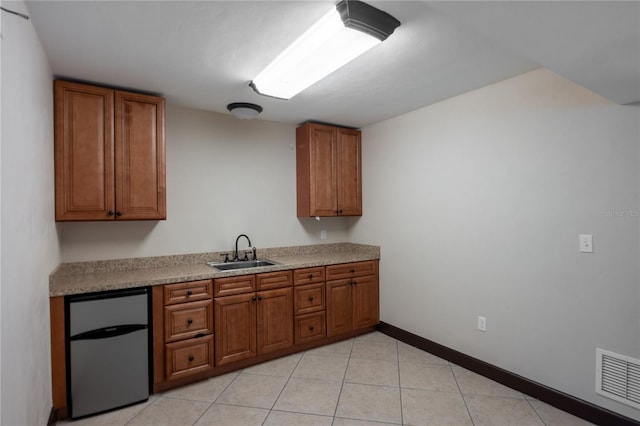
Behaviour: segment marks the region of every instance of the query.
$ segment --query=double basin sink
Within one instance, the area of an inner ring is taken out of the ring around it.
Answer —
[[[269,266],[278,265],[279,263],[265,259],[259,260],[243,260],[239,261],[219,262],[207,262],[207,265],[221,271],[235,270],[240,269],[245,269]]]

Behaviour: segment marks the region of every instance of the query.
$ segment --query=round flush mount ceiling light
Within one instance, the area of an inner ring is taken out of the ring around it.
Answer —
[[[262,112],[263,108],[258,105],[250,103],[240,103],[231,103],[227,105],[227,109],[231,112],[233,116],[239,119],[254,119]]]

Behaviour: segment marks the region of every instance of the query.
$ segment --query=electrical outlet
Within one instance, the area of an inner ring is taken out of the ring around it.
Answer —
[[[477,326],[478,330],[485,332],[486,332],[486,317],[480,316],[478,316],[478,322]]]
[[[579,248],[580,252],[591,253],[593,252],[593,246],[592,235],[588,235],[582,234],[580,235],[579,236],[579,244],[580,244]]]
[[[327,231],[323,229],[322,229],[320,233],[320,237],[322,240],[326,240],[327,236]]]

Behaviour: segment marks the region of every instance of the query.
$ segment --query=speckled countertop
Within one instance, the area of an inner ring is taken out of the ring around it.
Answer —
[[[50,297],[146,286],[259,273],[378,259],[380,258],[380,248],[376,246],[348,243],[338,243],[263,249],[258,249],[258,258],[275,261],[279,265],[228,271],[219,271],[207,265],[208,261],[221,261],[221,252],[111,260],[73,263],[62,263],[50,276]]]

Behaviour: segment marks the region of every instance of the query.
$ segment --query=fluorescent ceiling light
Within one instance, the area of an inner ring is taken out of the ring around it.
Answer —
[[[251,83],[255,91],[261,94],[278,98],[289,99],[375,46],[388,37],[400,23],[393,17],[360,1],[342,0],[337,6],[319,20],[269,64]]]

